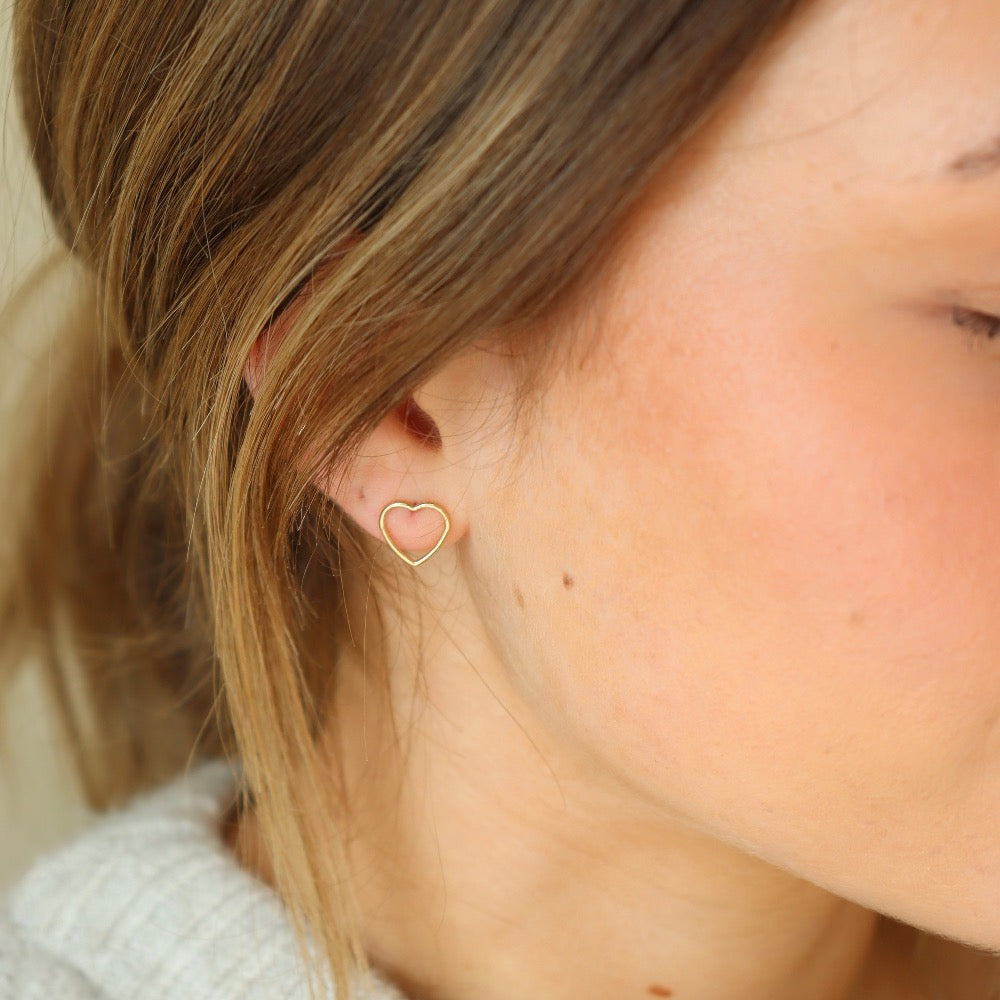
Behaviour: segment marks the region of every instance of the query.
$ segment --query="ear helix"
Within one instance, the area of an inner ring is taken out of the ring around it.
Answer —
[[[388,545],[397,556],[412,567],[417,567],[429,559],[442,545],[450,529],[450,519],[446,511],[436,503],[430,502],[424,502],[412,505],[403,501],[395,501],[390,503],[382,510],[379,521],[379,528]],[[386,519],[389,512],[396,508],[402,508],[412,512],[427,508],[435,509],[443,518],[442,532],[433,547],[421,556],[413,558],[402,551],[390,536],[386,527]]]

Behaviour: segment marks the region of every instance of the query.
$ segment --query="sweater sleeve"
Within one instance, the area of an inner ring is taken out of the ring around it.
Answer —
[[[95,987],[84,974],[65,961],[54,956],[24,936],[10,917],[4,900],[0,900],[0,1000],[96,1000],[109,1000],[108,994]]]

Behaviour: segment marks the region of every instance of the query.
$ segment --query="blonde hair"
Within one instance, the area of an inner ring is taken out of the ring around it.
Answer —
[[[566,304],[608,265],[615,237],[644,187],[707,113],[736,72],[796,6],[795,0],[547,0],[428,0],[422,3],[218,0],[208,4],[141,0],[15,0],[16,86],[36,168],[55,226],[78,266],[81,306],[21,403],[23,419],[1,475],[11,548],[0,567],[1,681],[30,655],[46,674],[89,801],[103,809],[209,755],[238,758],[274,861],[274,878],[304,945],[311,931],[343,997],[353,969],[366,965],[341,847],[328,836],[328,817],[339,815],[315,751],[343,634],[341,576],[368,570],[364,537],[313,484],[319,470],[343,469],[366,434],[431,372],[490,333],[498,333],[522,376],[521,420],[564,345],[529,338],[538,321]],[[252,400],[242,375],[254,341],[307,288],[312,295],[289,325]]]

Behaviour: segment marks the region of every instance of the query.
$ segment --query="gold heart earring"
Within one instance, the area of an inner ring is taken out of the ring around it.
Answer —
[[[382,510],[379,521],[379,526],[383,536],[389,546],[395,554],[412,567],[418,566],[430,558],[440,547],[444,541],[450,529],[450,519],[446,511],[440,506],[432,502],[424,502],[414,505],[401,501],[395,501],[390,503]],[[437,541],[431,549],[419,558],[413,559],[400,550],[388,533],[385,523],[387,515],[393,508],[403,508],[411,512],[426,508],[431,508],[439,512],[443,519],[443,530]]]

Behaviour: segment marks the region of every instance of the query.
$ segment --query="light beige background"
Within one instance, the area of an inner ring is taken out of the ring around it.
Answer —
[[[21,673],[7,705],[0,705],[0,724],[4,731],[6,748],[0,748],[0,891],[39,853],[77,832],[90,818],[81,803],[65,753],[60,749],[58,737],[49,722],[37,676],[29,669]],[[11,91],[10,0],[0,3],[0,109],[3,115],[2,177],[0,181],[0,444],[4,427],[16,425],[17,415],[10,393],[26,363],[47,347],[45,336],[58,312],[58,287],[48,281],[30,309],[10,307],[10,295],[20,279],[52,249],[51,239],[42,214],[40,197],[28,163],[27,150]],[[0,510],[0,531],[4,520]]]

